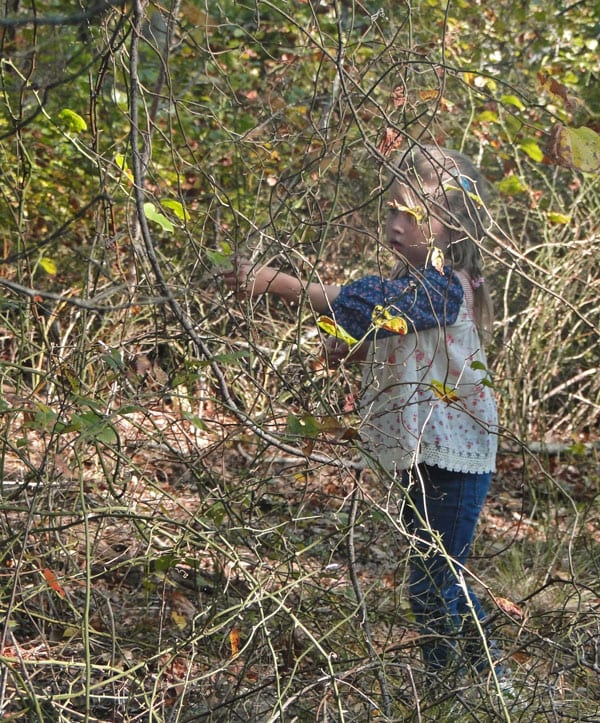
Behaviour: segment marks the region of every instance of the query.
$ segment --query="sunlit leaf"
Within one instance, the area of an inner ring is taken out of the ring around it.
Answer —
[[[182,631],[193,619],[198,611],[196,607],[181,591],[175,590],[170,593],[169,598],[171,605],[171,618],[177,627]]]
[[[128,167],[126,159],[124,155],[119,153],[115,155],[114,160],[115,164],[122,170],[126,170]]]
[[[39,264],[45,272],[51,275],[55,275],[57,272],[57,264],[51,259],[47,257],[42,257],[39,262]]]
[[[443,251],[439,247],[434,247],[431,252],[430,257],[430,261],[433,268],[443,275],[444,271],[444,262],[445,260]]]
[[[171,612],[171,618],[179,630],[183,630],[187,627],[188,623],[187,617],[183,614],[178,611],[173,609]]]
[[[158,224],[164,232],[174,232],[174,226],[170,220],[156,209],[153,203],[148,202],[144,204],[144,214],[148,220]]]
[[[505,195],[513,196],[527,191],[527,186],[524,181],[515,175],[509,175],[499,181],[497,185],[499,192]]]
[[[448,183],[444,183],[442,187],[444,191],[462,191],[463,192],[476,203],[477,206],[483,206],[484,204],[483,200],[478,194],[468,190],[469,187],[473,188],[472,184],[468,180],[463,178],[461,184],[460,188],[454,184]]]
[[[125,176],[131,181],[133,181],[133,174],[128,166],[126,158],[121,154],[115,154],[114,161],[118,168],[122,170]]]
[[[590,128],[586,127],[573,128],[557,123],[552,129],[550,141],[546,149],[546,154],[549,160],[557,165],[590,173],[600,171],[600,135]]]
[[[188,221],[190,218],[190,216],[186,209],[181,202],[174,199],[166,199],[161,201],[161,205],[165,208],[167,208],[173,212],[175,216],[184,221]]]
[[[520,110],[524,110],[525,106],[521,100],[516,96],[512,94],[501,95],[501,103],[504,105],[511,105],[515,107]]]
[[[391,200],[387,202],[388,206],[399,212],[406,213],[413,216],[418,224],[423,221],[425,217],[425,209],[421,206],[406,206],[401,204],[395,200]]]
[[[373,326],[400,335],[404,335],[408,333],[408,325],[405,319],[398,315],[394,315],[387,309],[381,305],[376,305],[373,309],[371,322],[372,321]]]
[[[326,333],[337,338],[351,346],[357,343],[357,340],[347,332],[338,324],[334,320],[327,316],[322,315],[317,320],[318,326]]]
[[[455,402],[459,400],[459,396],[456,389],[438,380],[432,380],[431,383],[435,395],[441,400],[447,403]]]
[[[439,97],[439,89],[428,89],[419,91],[419,96],[421,100],[429,100],[434,99]]]
[[[541,162],[544,158],[544,153],[535,139],[526,138],[519,142],[519,148],[525,152],[531,159],[537,162]]]
[[[498,122],[499,118],[497,113],[491,110],[486,110],[479,113],[476,117],[477,121],[484,123],[489,123]]]
[[[497,83],[490,77],[483,76],[477,75],[471,72],[465,72],[463,75],[465,82],[469,85],[471,85],[481,89],[482,88],[487,88],[491,91],[495,91],[497,88]]]
[[[572,217],[568,214],[564,214],[559,212],[548,212],[547,217],[550,223],[556,224],[560,224],[565,225],[570,223]]]
[[[71,109],[65,108],[58,114],[59,119],[63,122],[69,132],[80,133],[87,130],[87,123],[80,115]]]

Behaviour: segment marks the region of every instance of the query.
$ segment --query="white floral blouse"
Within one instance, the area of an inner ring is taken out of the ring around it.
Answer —
[[[437,466],[448,470],[469,473],[485,473],[494,471],[497,446],[497,411],[485,354],[473,318],[473,294],[467,275],[445,272],[463,292],[456,311],[445,315],[446,323],[441,319],[448,305],[433,303],[431,290],[422,286],[430,302],[434,319],[427,328],[417,329],[415,324],[409,324],[410,333],[371,336],[371,343],[363,377],[360,411],[362,418],[360,433],[369,457],[380,464],[393,475],[420,463]],[[344,292],[336,309],[344,317]],[[402,303],[395,299],[394,308],[402,314]],[[372,304],[382,300],[368,299]]]

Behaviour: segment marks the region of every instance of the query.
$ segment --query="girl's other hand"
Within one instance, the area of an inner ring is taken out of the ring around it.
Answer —
[[[328,368],[336,369],[342,361],[348,357],[350,350],[347,343],[335,337],[328,337],[324,344],[325,356],[325,360]]]

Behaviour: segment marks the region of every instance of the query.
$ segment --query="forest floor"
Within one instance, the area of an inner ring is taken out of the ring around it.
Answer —
[[[471,562],[475,584],[491,613],[492,625],[513,672],[516,698],[500,695],[493,680],[426,680],[421,676],[416,634],[405,596],[407,542],[398,520],[398,500],[367,470],[357,477],[352,470],[288,456],[260,446],[234,420],[215,416],[208,425],[166,406],[126,415],[118,423],[122,448],[67,430],[52,438],[21,419],[13,449],[5,451],[1,491],[0,646],[0,721],[289,721],[448,720],[591,721],[600,719],[600,515],[596,503],[600,489],[597,450],[579,443],[551,455],[502,449],[493,487],[481,520]]]

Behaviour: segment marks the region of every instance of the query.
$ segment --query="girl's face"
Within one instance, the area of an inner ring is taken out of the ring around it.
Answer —
[[[449,231],[436,215],[429,212],[425,205],[415,205],[414,194],[408,193],[406,186],[395,183],[392,189],[391,199],[388,203],[388,214],[385,227],[386,244],[394,253],[403,258],[412,266],[424,266],[434,246],[445,252],[449,239]]]

